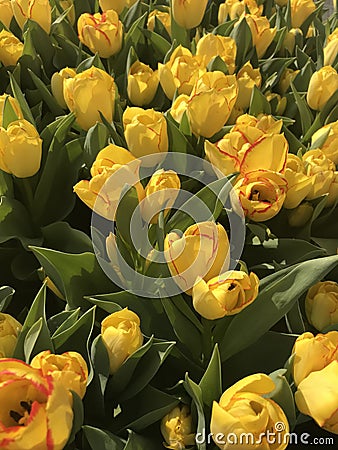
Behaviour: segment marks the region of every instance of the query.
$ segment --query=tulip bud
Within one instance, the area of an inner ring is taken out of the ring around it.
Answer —
[[[11,357],[15,348],[17,341],[18,336],[23,326],[14,318],[8,314],[0,313],[0,358],[6,358]]]
[[[208,0],[186,0],[182,2],[182,0],[172,0],[171,4],[173,16],[176,23],[183,28],[187,29],[191,29],[197,27],[201,23],[207,6]]]
[[[59,0],[59,3],[63,11],[69,9],[68,14],[67,12],[67,17],[70,23],[73,25],[75,24],[75,15],[74,0]]]
[[[313,214],[313,207],[310,203],[306,202],[301,204],[294,209],[290,210],[288,216],[288,222],[291,227],[303,227],[311,218]]]
[[[8,94],[2,94],[4,95],[0,95],[0,126],[2,125],[3,121],[3,116],[6,98],[9,102],[14,112],[18,119],[22,119],[23,115],[19,104],[17,100]]]
[[[99,4],[102,11],[113,10],[117,12],[119,15],[123,11],[125,7],[129,6],[131,6],[127,4],[132,2],[130,1],[132,0],[99,0]],[[138,0],[135,0],[131,3],[135,3]]]
[[[110,373],[112,374],[116,373],[126,359],[138,349],[142,346],[143,340],[143,336],[140,329],[140,318],[133,312],[128,310],[128,308],[124,308],[123,310],[111,314],[104,319],[101,324],[101,335],[109,356],[110,368]]]
[[[127,92],[130,102],[134,105],[139,106],[143,106],[149,104],[153,100],[156,93],[159,82],[158,75],[157,71],[153,71],[149,66],[142,63],[137,60],[130,68],[128,76]]]
[[[209,33],[205,35],[198,41],[196,51],[196,55],[201,57],[204,65],[206,66],[214,57],[219,56],[227,65],[229,74],[233,74],[235,70],[235,64],[237,49],[235,41],[230,37],[226,37]]]
[[[82,399],[85,395],[88,376],[88,370],[87,365],[81,354],[72,351],[64,353],[60,355],[52,354],[50,350],[46,350],[41,352],[34,357],[31,362],[31,366],[41,370],[43,376],[51,376],[56,382],[60,382],[67,390],[72,390]]]
[[[256,222],[266,221],[277,215],[281,208],[286,197],[287,185],[287,181],[280,173],[264,170],[255,170],[257,171],[247,173],[246,175],[238,179],[234,187],[241,203],[246,216]]]
[[[123,123],[126,141],[129,149],[135,157],[140,157],[152,154],[161,153],[166,153],[168,150],[168,144],[167,123],[163,114],[152,109],[145,110],[137,107],[131,107],[126,109],[123,115]]]
[[[57,102],[63,109],[67,109],[67,105],[64,99],[64,80],[67,79],[72,78],[76,75],[76,71],[72,68],[66,67],[59,72],[55,72],[52,76],[51,81],[51,91]]]
[[[11,4],[11,0],[0,0],[0,20],[8,29],[10,26],[10,24],[13,17],[13,12]]]
[[[221,225],[217,225],[213,222],[206,221],[192,225],[181,236],[175,231],[171,232],[166,236],[164,244],[165,256],[170,272],[175,282],[182,290],[190,295],[192,288],[198,279],[202,278],[207,281],[228,269],[230,257],[228,236],[225,230]]]
[[[11,33],[3,29],[0,33],[0,62],[5,66],[15,66],[18,60],[22,55],[23,50],[24,46],[22,42]]]
[[[182,405],[176,407],[165,416],[163,418],[161,422],[161,431],[166,443],[165,447],[169,449],[179,450],[195,444],[195,434],[193,428],[192,418],[189,407],[186,405]]]
[[[307,152],[303,155],[303,160],[305,164],[306,168],[306,175],[312,178],[312,182],[310,191],[306,197],[306,199],[311,200],[319,197],[323,195],[328,193],[332,183],[335,181],[335,165],[332,161],[328,159],[322,151],[318,149],[314,149]]]
[[[79,17],[77,25],[78,28],[79,40],[85,45],[94,53],[98,53],[100,57],[107,58],[119,52],[122,46],[123,36],[123,26],[121,21],[119,21],[117,12],[113,10],[108,10],[102,14],[98,13],[92,15],[88,13],[84,13]]]
[[[303,42],[303,34],[301,29],[299,28],[291,28],[286,34],[282,45],[282,49],[288,51],[290,55],[292,55],[294,51],[295,47],[296,43],[297,45],[297,42],[299,47],[299,42]]]
[[[202,278],[193,288],[192,293],[193,305],[196,311],[203,317],[210,320],[221,318],[225,316],[237,314],[245,308],[255,300],[258,294],[259,279],[253,272],[249,275],[242,271],[229,271],[211,279],[206,283]]]
[[[25,23],[27,19],[33,20],[39,24],[45,31],[45,32],[49,34],[51,25],[51,8],[49,0],[11,0],[14,16],[20,28],[23,29]]]
[[[272,42],[277,32],[277,28],[270,28],[270,23],[266,16],[258,17],[254,15],[245,14],[245,19],[251,31],[253,45],[255,46],[258,58],[262,58],[268,48]]]
[[[250,104],[252,92],[255,86],[260,87],[261,85],[262,79],[259,68],[254,69],[249,61],[237,72],[238,94],[235,106],[236,107],[244,110],[248,108]]]
[[[311,287],[308,291],[305,301],[305,310],[307,318],[310,324],[314,326],[317,330],[322,331],[330,325],[334,325],[338,323],[338,283],[331,281],[327,281],[323,282],[320,282]]]
[[[101,112],[108,122],[112,122],[114,114],[114,110],[116,90],[115,86],[114,79],[104,71],[94,66],[76,75],[72,78],[64,79],[63,86],[64,99],[70,111],[75,114],[77,122],[82,129],[87,130],[97,123],[102,121],[99,112]]]
[[[287,105],[287,101],[286,97],[282,97],[278,94],[276,93],[272,93],[268,90],[265,94],[266,99],[267,99],[271,106],[271,109],[273,113],[279,116],[282,116],[285,110]]]
[[[168,12],[156,9],[150,12],[149,17],[148,15],[147,27],[149,30],[154,31],[155,27],[155,18],[161,22],[165,28],[169,36],[171,36],[171,16],[169,12],[169,8],[168,7]]]
[[[300,28],[307,18],[315,11],[316,7],[315,3],[311,0],[290,0],[291,12],[291,22],[292,28]]]
[[[283,73],[280,79],[279,84],[279,89],[282,95],[284,95],[289,89],[291,85],[291,84],[297,76],[300,71],[298,70],[294,70],[287,68],[286,68]]]
[[[316,131],[312,136],[311,140],[311,144],[313,144],[328,132],[327,138],[324,143],[320,146],[320,150],[324,153],[326,157],[332,161],[338,166],[338,120],[328,124]]]
[[[338,88],[338,76],[337,72],[333,67],[329,66],[325,66],[313,74],[310,80],[306,99],[309,106],[314,110],[321,111],[324,107],[327,102],[333,94],[337,92]]]
[[[326,203],[326,207],[329,207],[335,205],[337,200],[338,200],[338,171],[334,171],[334,175],[332,181],[332,182],[328,190],[328,195]]]
[[[221,449],[231,448],[231,444],[227,446],[227,438],[231,436],[231,442],[240,443],[239,445],[235,444],[235,448],[255,448],[281,450],[285,450],[288,445],[289,426],[287,418],[281,407],[271,399],[266,396],[275,389],[275,384],[269,376],[262,373],[256,373],[248,376],[239,381],[225,391],[218,402],[213,402],[210,427],[211,434],[216,445]],[[256,438],[255,443],[259,439],[260,444],[246,445],[242,444],[242,438],[249,435]],[[269,431],[274,430],[274,435],[275,439],[273,445],[271,442]],[[281,424],[281,429],[277,432],[276,424]]]
[[[256,0],[225,0],[225,3],[220,4],[218,14],[218,23],[220,24],[226,21],[228,15],[231,21],[242,16],[245,12],[245,8],[248,8],[250,14],[256,15],[258,17],[262,15],[263,9],[263,5],[258,6]]]
[[[9,124],[7,130],[1,127],[0,130],[0,169],[19,178],[31,177],[37,173],[40,167],[42,152],[42,141],[35,127],[29,122],[24,119],[20,119]]]
[[[338,51],[338,28],[336,28],[327,38],[326,44],[323,50],[324,54],[324,66],[331,65],[333,65],[337,57]]]

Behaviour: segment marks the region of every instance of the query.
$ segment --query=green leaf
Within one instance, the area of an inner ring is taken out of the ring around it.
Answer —
[[[186,374],[183,386],[192,399],[193,405],[195,406],[197,413],[197,428],[196,430],[197,434],[205,435],[206,425],[203,404],[203,396],[202,392],[201,387],[194,382],[194,381],[189,378],[188,374]],[[197,443],[198,450],[206,450],[206,443],[205,441],[202,443]]]
[[[267,114],[271,114],[271,108],[269,102],[264,95],[257,87],[256,85],[255,85],[252,91],[249,110],[249,114],[255,116],[256,116],[261,113]]]
[[[130,230],[131,224],[131,220],[133,217],[134,225],[137,220],[136,229],[141,230],[143,227],[142,219],[140,213],[140,209],[135,209],[139,206],[139,202],[136,188],[127,184],[123,187],[115,216],[116,226],[118,233],[123,239],[130,247],[132,249],[134,249],[134,246]]]
[[[214,71],[218,71],[222,72],[226,75],[230,74],[229,73],[227,65],[223,59],[219,56],[218,55],[212,59],[209,63],[207,67],[210,72]]]
[[[18,120],[18,118],[9,100],[9,97],[7,96],[4,103],[3,110],[2,115],[3,113],[2,123],[2,127],[6,129],[11,122]]]
[[[210,409],[211,408],[214,400],[218,401],[222,393],[222,380],[221,363],[220,356],[217,343],[213,351],[212,355],[207,368],[199,384],[202,393],[203,403],[207,405]]]
[[[49,248],[65,252],[78,253],[82,253],[93,250],[92,244],[91,240],[88,235],[81,231],[73,228],[66,222],[56,222],[42,228],[42,232],[44,239],[44,245]]]
[[[249,51],[252,47],[252,38],[251,31],[244,17],[239,22],[234,28],[230,35],[234,39],[236,43],[237,48],[236,61],[236,67],[242,67],[247,60],[247,55]]]
[[[35,126],[36,126],[35,122],[33,117],[29,106],[20,88],[13,75],[9,73],[11,89],[15,98],[18,102],[22,111],[24,118]]]
[[[220,350],[222,361],[224,361],[257,340],[285,315],[292,307],[297,300],[307,289],[320,280],[331,270],[338,265],[338,256],[331,256],[323,258],[314,259],[300,263],[277,272],[261,280],[260,285],[260,291],[258,296],[254,302],[234,317],[226,331],[220,344]]]
[[[3,286],[1,287],[0,288],[0,312],[4,312],[8,307],[11,302],[13,296],[15,292],[16,291],[12,288],[8,286]]]
[[[299,302],[296,302],[292,307],[285,317],[287,327],[290,333],[297,334],[301,334],[305,332],[306,330],[302,316],[299,304]]]
[[[105,68],[98,54],[96,53],[95,55],[86,59],[79,64],[76,69],[77,74],[82,72],[94,66],[102,70],[105,70]]]
[[[304,136],[309,128],[310,128],[313,121],[313,117],[311,112],[304,98],[300,96],[300,95],[295,88],[292,82],[291,84],[292,92],[293,92],[295,100],[296,103],[299,111],[302,129],[303,134]]]
[[[274,381],[275,385],[275,389],[264,397],[270,398],[276,402],[283,410],[287,417],[291,430],[293,429],[296,423],[296,411],[293,393],[287,380],[284,375],[288,371],[285,369],[279,369],[269,374],[269,377]]]
[[[90,446],[91,450],[124,450],[124,443],[119,437],[115,436],[110,433],[94,427],[87,425],[82,427],[84,435]]]
[[[72,407],[74,416],[73,417],[72,429],[68,440],[66,446],[70,444],[74,441],[76,434],[80,431],[84,421],[84,410],[82,401],[78,394],[72,390],[71,389],[72,399]]]
[[[52,44],[50,36],[46,32],[35,20],[27,19],[24,25],[23,31],[26,32],[26,31],[30,33],[36,52],[40,55],[43,62],[44,69],[48,75],[52,74],[54,69],[53,60],[55,49]]]
[[[61,326],[62,328],[64,322],[68,324],[68,326],[71,322],[75,323],[78,318],[80,312],[80,308],[77,308],[79,309],[68,311],[63,311],[49,318],[47,322],[51,335],[52,335],[58,331]]]
[[[144,29],[142,31],[147,39],[149,43],[153,48],[158,56],[158,58],[161,62],[163,60],[165,56],[171,48],[171,44],[163,37],[152,30]]]
[[[53,115],[56,116],[64,115],[64,110],[60,107],[55,98],[51,93],[46,86],[41,80],[32,70],[28,69],[28,71],[30,75],[32,80],[39,92],[43,101],[44,101]]]
[[[166,113],[167,127],[168,136],[169,144],[170,151],[184,153],[189,153],[193,154],[194,151],[190,143],[184,134],[174,122],[174,119],[171,118],[170,113]]]
[[[14,196],[13,187],[13,180],[11,175],[4,172],[0,170],[0,197],[4,196],[10,198]]]
[[[52,338],[54,338],[58,335],[64,332],[70,328],[78,321],[80,310],[80,308],[77,308],[77,309],[73,311],[69,311],[70,315],[67,317],[65,317],[64,321],[60,324],[54,332],[52,336]]]

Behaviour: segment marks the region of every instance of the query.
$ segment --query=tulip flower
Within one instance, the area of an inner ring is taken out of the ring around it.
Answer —
[[[31,362],[31,366],[37,369],[40,369],[43,375],[46,376],[50,375],[55,381],[61,383],[68,390],[74,391],[81,399],[85,395],[88,376],[88,370],[87,365],[81,354],[72,351],[64,353],[60,355],[52,354],[50,350],[46,350],[41,352],[34,357]]]
[[[42,152],[42,141],[35,127],[29,122],[24,119],[21,119],[10,123],[6,129],[0,127],[0,169],[19,178],[25,178],[30,177],[36,174],[40,167]]]
[[[129,8],[135,4],[137,0],[99,0],[99,4],[102,11],[113,10],[115,10],[119,15],[124,9],[125,8]]]
[[[119,21],[117,12],[113,10],[107,10],[103,14],[97,13],[93,15],[86,13],[82,14],[79,18],[77,24],[79,39],[86,46],[94,53],[98,53],[100,57],[107,58],[119,52],[122,46],[123,38],[123,26],[121,21]]]
[[[163,418],[161,422],[161,431],[166,443],[165,447],[169,449],[179,450],[195,444],[195,434],[193,428],[192,415],[191,417],[190,408],[186,405],[180,405],[182,406],[177,406],[166,415]]]
[[[0,313],[0,358],[11,357],[15,348],[18,336],[21,330],[22,326],[17,320],[8,314]]]
[[[338,324],[338,283],[331,281],[324,281],[316,284],[309,289],[305,301],[305,310],[307,318],[310,324],[314,326],[317,330],[322,331],[329,326],[332,325]]]
[[[49,0],[11,0],[14,16],[20,28],[23,29],[25,23],[27,19],[33,20],[39,24],[41,28],[45,30],[45,32],[49,34],[51,25],[51,8]]]
[[[161,22],[165,28],[169,36],[171,36],[171,16],[168,8],[167,10],[168,12],[160,10],[155,9],[150,12],[148,18],[147,24],[147,28],[152,31],[154,31],[155,27],[155,18]]]
[[[136,106],[143,106],[149,104],[153,100],[157,90],[159,82],[158,73],[157,71],[153,71],[149,66],[142,63],[137,60],[130,68],[128,75],[127,82],[127,89],[128,97],[131,103]]]
[[[252,93],[254,86],[261,87],[262,77],[259,68],[255,69],[252,66],[249,61],[237,72],[238,94],[235,106],[236,107],[244,110],[249,107]]]
[[[18,60],[22,55],[23,50],[24,46],[22,42],[13,34],[3,29],[0,33],[0,62],[5,66],[14,66],[17,64]]]
[[[2,94],[4,95],[0,95],[0,126],[2,125],[3,121],[3,115],[6,98],[10,104],[14,112],[18,119],[23,119],[23,114],[21,110],[20,106],[17,100],[8,94]]]
[[[328,132],[327,137],[324,143],[320,146],[320,150],[324,153],[326,157],[332,161],[338,166],[338,120],[332,123],[329,123],[318,130],[312,135],[311,142],[312,145],[321,138]]]
[[[255,46],[258,58],[262,58],[269,46],[272,42],[277,32],[277,28],[270,28],[270,24],[268,19],[264,16],[260,17],[254,15],[248,14],[245,15],[245,19],[251,31],[253,44]]]
[[[242,16],[245,12],[246,6],[251,14],[260,17],[263,11],[263,5],[258,6],[256,0],[225,0],[225,2],[220,4],[218,14],[218,23],[220,24],[226,21],[228,15],[231,21]]]
[[[11,4],[11,0],[0,0],[0,20],[8,29],[10,26],[10,24],[13,17],[13,10]]]
[[[309,194],[312,188],[314,182],[313,178],[306,175],[304,162],[297,155],[289,154],[287,158],[287,163],[285,172],[284,176],[288,184],[288,188],[285,200],[283,206],[288,209],[292,209],[297,208],[300,204]]]
[[[316,7],[315,3],[311,0],[290,0],[291,12],[291,22],[292,28],[300,28],[307,18],[315,11]]]
[[[14,359],[0,359],[0,387],[1,411],[0,448],[6,448],[6,450],[48,449],[61,450],[65,447],[71,432],[73,419],[72,400],[68,392],[62,384],[56,381],[50,376],[43,376],[41,371],[30,366],[22,361]]]
[[[59,105],[64,109],[66,109],[67,105],[64,98],[64,80],[75,77],[76,72],[73,68],[65,67],[60,72],[56,72],[52,75],[51,82],[51,87],[52,93]]]
[[[337,92],[338,88],[338,74],[336,70],[329,65],[323,67],[316,72],[314,72],[310,80],[307,93],[306,99],[309,106],[314,110],[321,111],[324,107],[333,94]]]
[[[186,29],[190,29],[196,27],[201,23],[207,6],[208,0],[172,0],[171,4],[172,6],[172,11],[175,22],[180,26]]]
[[[270,377],[264,374],[258,373],[246,377],[236,383],[225,391],[218,402],[213,401],[210,429],[214,441],[218,448],[225,450],[231,447],[237,450],[250,447],[260,449],[282,450],[287,449],[289,428],[287,417],[281,407],[271,399],[265,396],[275,389],[275,384]],[[249,434],[253,436],[252,445],[243,445],[243,440],[240,438]],[[228,445],[226,437],[230,435],[238,438],[232,441],[234,445]],[[276,433],[273,443],[269,439],[268,430]],[[281,430],[276,429],[276,424],[281,424]]]
[[[333,65],[337,57],[338,51],[338,27],[327,37],[327,41],[325,46],[323,50],[324,54],[324,66]]]
[[[227,65],[229,74],[233,74],[235,70],[235,64],[237,49],[235,41],[230,37],[226,37],[209,33],[205,35],[198,41],[196,51],[196,55],[201,57],[204,65],[206,66],[214,57],[219,56]]]
[[[303,160],[305,164],[306,168],[306,172],[307,176],[311,177],[313,181],[309,194],[306,197],[306,199],[311,200],[327,193],[335,179],[335,165],[332,161],[328,159],[322,151],[318,149],[314,149],[307,152],[303,155]]]
[[[112,374],[116,373],[126,359],[138,349],[142,346],[143,340],[143,336],[140,329],[140,319],[134,312],[125,308],[112,314],[111,314],[104,319],[101,324],[101,335],[109,356],[110,368],[110,373]]]
[[[253,273],[248,274],[242,271],[229,271],[211,279],[206,283],[202,278],[193,288],[192,293],[193,305],[196,311],[203,317],[210,320],[221,318],[227,315],[232,315],[237,314],[253,302],[257,298],[258,292],[259,278]]]
[[[287,68],[286,68],[283,73],[280,79],[279,84],[279,88],[282,95],[283,95],[290,89],[291,83],[292,82],[293,82],[300,71],[298,70],[294,70]]]

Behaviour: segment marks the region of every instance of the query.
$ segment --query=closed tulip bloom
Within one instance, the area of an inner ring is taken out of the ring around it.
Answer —
[[[17,100],[8,94],[2,94],[4,95],[0,95],[0,126],[2,125],[3,121],[3,116],[5,104],[7,98],[12,108],[18,119],[22,119],[23,115],[19,104]]]
[[[225,450],[231,449],[240,450],[244,448],[254,448],[263,450],[283,450],[287,448],[288,442],[289,425],[286,415],[280,406],[274,400],[265,397],[275,389],[275,384],[269,376],[262,373],[257,373],[246,377],[236,383],[225,391],[218,402],[213,402],[210,427],[213,439],[218,448]],[[248,436],[248,432],[252,438],[252,445],[243,445],[243,437]],[[274,430],[277,435],[273,443],[269,439],[268,430]],[[277,433],[275,426],[281,423],[284,427]],[[238,439],[232,439],[231,444],[229,444],[227,439],[228,435]]]
[[[245,19],[251,31],[253,44],[255,46],[258,58],[262,58],[268,48],[272,42],[276,34],[277,30],[276,28],[270,28],[270,24],[268,19],[264,16],[258,17],[253,15],[245,14]]]
[[[244,176],[238,179],[234,187],[242,206],[244,212],[247,217],[256,222],[266,221],[277,215],[281,208],[285,199],[287,188],[287,180],[279,173],[271,171],[258,170],[253,172],[248,173]]]
[[[285,172],[284,176],[288,184],[288,188],[285,200],[283,206],[288,209],[292,209],[297,208],[300,204],[309,194],[311,190],[314,183],[314,179],[306,175],[304,162],[297,156],[292,154],[288,154],[287,159],[287,163]]]
[[[171,33],[171,17],[169,8],[167,8],[167,11],[157,10],[158,9],[152,10],[149,14],[147,24],[147,28],[151,30],[152,31],[154,31],[155,27],[155,18],[161,22],[165,28],[170,37]]]
[[[139,106],[143,106],[149,104],[153,100],[156,93],[159,82],[158,73],[157,71],[153,71],[149,66],[137,60],[130,68],[127,81],[127,89],[128,97],[130,101],[133,105]]]
[[[206,282],[202,278],[198,283],[194,285],[192,293],[193,305],[196,311],[203,317],[210,320],[221,318],[225,316],[237,314],[253,302],[256,298],[258,294],[259,279],[253,272],[249,275],[242,271],[228,271]]]
[[[35,20],[39,25],[43,28],[45,32],[49,34],[51,25],[51,8],[49,0],[11,0],[14,16],[20,28],[23,29],[25,23],[27,19]]]
[[[177,406],[166,415],[163,418],[161,422],[161,432],[166,444],[165,447],[169,449],[178,450],[184,449],[188,446],[195,445],[195,433],[193,427],[193,423],[190,408],[186,405],[180,405],[182,406]]]
[[[309,332],[305,332],[296,339],[292,353],[294,354],[293,365],[293,377],[296,387],[313,372],[319,372],[333,361],[338,361],[338,331],[332,331],[325,334],[318,334],[315,336]]]
[[[101,324],[101,335],[109,356],[110,368],[110,373],[112,374],[116,373],[126,359],[142,346],[143,340],[143,336],[140,329],[140,319],[134,312],[125,308],[112,314],[111,314],[104,319]]]
[[[110,220],[114,220],[116,211],[124,185],[127,183],[135,187],[140,201],[144,198],[144,190],[139,180],[139,171],[140,161],[136,160],[128,150],[111,144],[99,152],[91,168],[91,174],[92,178],[89,180],[82,180],[74,186],[74,191],[84,203],[98,214]]]
[[[0,20],[5,26],[5,27],[9,28],[11,21],[13,17],[13,10],[11,4],[11,0],[0,0]]]
[[[63,83],[63,87],[64,99],[70,111],[75,114],[77,122],[82,129],[87,130],[98,122],[102,122],[99,112],[101,112],[108,122],[112,122],[114,114],[114,110],[116,90],[114,79],[104,71],[94,66],[71,78],[65,79]]]
[[[331,281],[324,281],[316,284],[309,289],[305,301],[305,309],[307,318],[310,324],[314,326],[317,330],[322,331],[328,326],[338,324],[338,283]]]
[[[252,92],[255,86],[259,88],[261,86],[262,78],[259,68],[254,69],[249,61],[237,72],[238,94],[235,106],[239,108],[244,110],[248,108],[250,104]]]
[[[261,16],[263,9],[263,5],[258,6],[256,0],[226,0],[224,3],[220,4],[218,14],[218,23],[220,24],[226,21],[228,15],[231,21],[242,16],[245,12],[245,7],[247,7],[250,13],[257,16]]]
[[[108,10],[101,14],[97,13],[93,15],[86,13],[82,14],[79,18],[77,24],[79,39],[86,46],[94,53],[98,53],[100,57],[107,58],[119,52],[122,46],[123,38],[123,26],[121,21],[119,21],[117,12],[113,10]]]
[[[229,243],[228,237],[224,228],[220,225],[210,221],[206,221],[192,225],[186,229],[181,237],[175,230],[171,232],[166,236],[164,244],[165,256],[171,274],[176,284],[185,292],[191,295],[191,289],[200,277],[207,281],[217,276],[221,273],[228,270],[230,258]]]
[[[338,166],[338,120],[328,124],[324,126],[317,131],[313,134],[311,140],[311,144],[313,144],[326,134],[328,132],[327,138],[324,143],[320,146],[320,150],[324,153],[326,157],[332,161]]]
[[[12,357],[13,352],[16,345],[18,336],[21,330],[22,326],[17,320],[8,314],[0,313],[0,358]]]
[[[334,360],[321,370],[310,373],[305,379],[301,381],[295,394],[295,402],[300,412],[313,418],[319,426],[331,433],[338,434],[338,391],[337,387],[338,377],[338,361]]]
[[[37,173],[40,167],[42,152],[42,141],[35,127],[29,122],[24,119],[20,119],[9,124],[7,130],[1,127],[0,130],[0,169],[19,178],[31,177]]]
[[[176,172],[171,170],[167,171],[160,169],[152,175],[145,189],[145,197],[142,203],[141,208],[142,216],[146,222],[153,223],[157,223],[159,212],[163,210],[165,216],[169,213],[170,209],[174,204],[179,192],[180,186],[180,180]]]
[[[72,400],[68,392],[62,384],[56,381],[50,376],[43,376],[42,372],[19,360],[13,359],[0,359],[0,390],[1,412],[0,447],[8,450],[47,449],[62,450],[65,446],[71,433],[73,421]]]
[[[333,67],[329,66],[324,66],[312,75],[309,84],[306,99],[309,106],[314,110],[321,111],[324,107],[331,96],[337,92],[338,88],[338,76],[337,72]]]
[[[125,8],[131,6],[131,4],[136,2],[138,0],[131,1],[133,0],[99,0],[99,4],[102,11],[113,10],[117,12],[119,15],[124,9]]]
[[[196,55],[201,57],[203,61],[204,65],[207,65],[211,60],[217,56],[219,56],[227,65],[229,74],[233,74],[235,70],[235,64],[237,49],[235,41],[230,37],[225,37],[220,35],[216,35],[212,33],[209,33],[205,35],[198,41],[196,51]]]
[[[338,27],[327,37],[327,41],[325,46],[323,50],[324,54],[324,66],[331,65],[333,65],[337,57],[338,51]]]
[[[67,68],[63,68],[60,72],[56,72],[52,75],[51,82],[51,90],[53,95],[58,103],[63,109],[67,109],[67,105],[64,98],[64,80],[67,79],[72,78],[76,75],[76,71],[72,68],[66,67]]]
[[[182,46],[178,46],[171,55],[169,61],[165,64],[158,63],[158,72],[160,83],[165,94],[169,99],[173,99],[173,98],[177,89],[178,94],[183,94],[190,95],[194,85],[199,78],[206,72],[205,66],[202,62],[202,58],[193,56],[189,50]]]
[[[303,160],[305,164],[306,168],[306,175],[312,178],[313,182],[312,182],[310,191],[306,197],[306,199],[311,200],[319,197],[323,195],[328,193],[331,186],[335,179],[335,165],[332,161],[328,159],[322,151],[318,149],[314,149],[307,152],[303,155]]]
[[[326,207],[329,207],[334,205],[338,199],[338,171],[334,171],[334,174],[333,179],[328,191],[328,196],[326,204]]]
[[[279,88],[282,95],[283,95],[289,90],[291,86],[291,82],[293,82],[297,76],[300,71],[298,70],[294,70],[287,68],[286,68],[283,73],[280,79],[279,84]]]
[[[201,23],[207,6],[208,0],[172,0],[171,4],[172,6],[172,11],[175,22],[180,26],[186,29],[191,29],[198,26]]]
[[[22,55],[23,50],[24,46],[22,42],[13,34],[3,29],[0,33],[0,62],[5,66],[13,66],[17,64],[18,60]]]
[[[279,116],[282,116],[285,110],[287,105],[287,101],[286,97],[283,97],[279,94],[268,91],[264,94],[269,103],[273,114],[275,114]]]
[[[303,40],[303,34],[301,29],[299,28],[291,28],[285,35],[282,45],[282,49],[287,51],[292,55],[294,51],[296,43]],[[298,45],[299,47],[299,42]]]
[[[126,109],[123,115],[123,121],[125,136],[129,150],[136,157],[140,157],[152,154],[161,153],[166,153],[168,150],[168,144],[167,123],[163,114],[152,109],[145,110],[137,107],[131,107]]]
[[[315,3],[311,0],[290,0],[291,12],[291,23],[293,28],[300,28],[307,18],[315,11],[316,7]]]

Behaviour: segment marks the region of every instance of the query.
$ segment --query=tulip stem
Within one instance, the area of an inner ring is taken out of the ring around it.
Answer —
[[[17,182],[17,186],[18,186],[22,196],[24,204],[31,213],[32,209],[32,208],[34,200],[32,188],[31,184],[28,178],[16,178]]]
[[[203,362],[205,366],[207,366],[210,360],[213,350],[213,339],[212,330],[214,326],[214,325],[213,321],[212,321],[202,318],[202,323],[204,330],[202,337]]]

